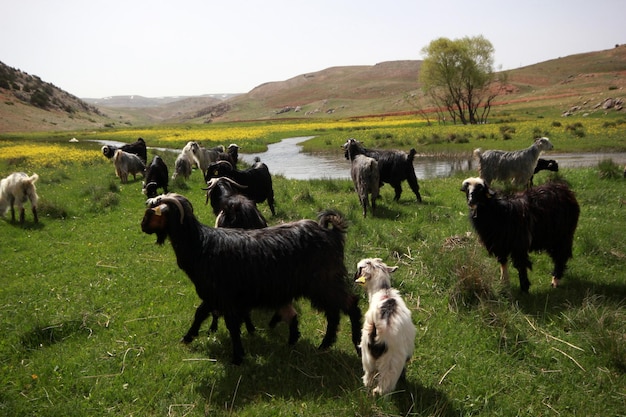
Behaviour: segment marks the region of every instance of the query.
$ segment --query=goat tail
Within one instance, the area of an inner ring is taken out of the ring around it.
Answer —
[[[328,228],[330,223],[331,225],[332,223],[333,229],[341,233],[345,233],[347,229],[347,222],[343,215],[337,211],[333,210],[325,210],[318,215],[318,222],[323,228]]]
[[[30,176],[28,180],[31,184],[34,184],[39,178],[38,174],[34,173]]]
[[[412,162],[416,154],[416,150],[413,148],[409,151],[408,156],[408,160]]]

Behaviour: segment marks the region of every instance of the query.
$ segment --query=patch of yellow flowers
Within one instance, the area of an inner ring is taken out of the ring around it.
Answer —
[[[31,166],[43,166],[50,167],[62,165],[68,163],[89,163],[102,158],[100,152],[82,149],[78,149],[68,146],[63,146],[56,144],[35,143],[29,144],[16,144],[9,142],[0,142],[0,160],[23,160],[26,165]]]

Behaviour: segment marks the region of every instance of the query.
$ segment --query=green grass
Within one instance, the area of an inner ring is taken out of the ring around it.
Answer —
[[[111,164],[103,159],[89,166],[73,165],[39,168],[40,224],[34,225],[28,211],[25,227],[0,219],[0,324],[4,334],[0,342],[0,415],[90,416],[109,415],[157,416],[396,415],[466,416],[477,415],[580,415],[617,416],[626,414],[626,250],[624,246],[626,181],[601,173],[614,170],[609,164],[587,169],[563,170],[558,174],[571,184],[582,208],[575,240],[574,254],[560,289],[550,289],[551,262],[546,254],[533,254],[530,295],[521,295],[513,272],[510,292],[498,282],[499,266],[481,247],[471,229],[460,184],[470,173],[420,182],[424,202],[416,205],[407,186],[400,202],[394,204],[392,188],[384,186],[377,216],[364,219],[350,181],[334,180],[297,181],[274,177],[277,213],[273,218],[265,202],[259,206],[272,224],[314,216],[328,206],[342,211],[349,220],[345,262],[352,274],[359,259],[375,256],[400,267],[393,280],[410,307],[418,330],[415,354],[397,394],[375,399],[361,386],[361,364],[351,345],[347,319],[343,317],[337,345],[325,353],[317,351],[325,326],[324,316],[312,310],[307,300],[297,301],[303,338],[293,347],[288,346],[286,326],[268,329],[271,312],[253,312],[258,334],[242,336],[247,355],[242,366],[230,366],[231,344],[222,321],[218,333],[207,337],[208,323],[202,328],[202,336],[187,347],[178,343],[190,324],[199,300],[187,276],[178,268],[170,244],[160,247],[139,229],[145,207],[140,180],[120,185]],[[215,218],[204,200],[200,175],[195,171],[188,183],[173,184],[171,189],[189,197],[201,222],[212,224]],[[0,173],[31,168],[0,161]],[[361,309],[367,309],[366,295],[362,293]],[[540,183],[550,175],[541,173],[535,181]]]

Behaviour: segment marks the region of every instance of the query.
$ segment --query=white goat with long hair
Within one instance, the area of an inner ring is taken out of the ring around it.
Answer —
[[[35,224],[38,222],[37,208],[38,196],[36,192],[35,182],[40,178],[36,173],[29,177],[26,173],[20,172],[15,172],[0,181],[0,216],[4,216],[9,209],[11,210],[11,220],[15,222],[15,213],[14,206],[16,203],[19,210],[19,220],[22,225],[25,220],[25,215],[24,202],[30,201]]]
[[[362,363],[364,372],[363,382],[366,387],[374,386],[373,393],[383,395],[389,393],[394,390],[398,381],[405,371],[405,365],[413,354],[416,334],[416,329],[412,321],[411,312],[404,302],[398,290],[391,287],[390,274],[396,271],[398,267],[389,267],[378,258],[367,258],[360,261],[357,265],[356,282],[364,286],[367,290],[369,301],[369,308],[365,315],[361,337]]]
[[[489,150],[484,152],[479,148],[474,150],[473,155],[479,160],[479,168],[480,178],[484,179],[487,184],[491,186],[492,180],[508,181],[510,180],[514,186],[521,187],[529,187],[537,162],[542,151],[547,151],[553,149],[553,145],[547,137],[542,137],[536,139],[532,145],[525,149],[513,151]]]

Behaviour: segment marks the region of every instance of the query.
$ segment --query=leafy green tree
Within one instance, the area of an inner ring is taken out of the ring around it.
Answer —
[[[485,123],[493,100],[500,92],[503,79],[498,79],[493,69],[494,56],[494,49],[491,43],[482,36],[452,40],[445,38],[436,39],[421,50],[424,57],[419,76],[423,91],[432,99],[437,107],[448,112],[454,123],[471,124]]]

